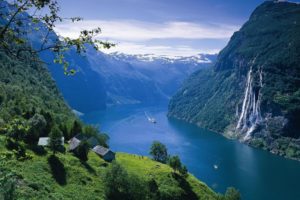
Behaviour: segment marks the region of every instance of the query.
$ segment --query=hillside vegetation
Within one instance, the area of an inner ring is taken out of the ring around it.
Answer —
[[[240,30],[233,35],[229,43],[220,53],[214,67],[209,70],[202,70],[195,73],[189,78],[178,92],[171,100],[169,106],[169,116],[188,121],[223,134],[229,137],[237,138],[256,147],[266,149],[277,154],[296,159],[300,158],[299,130],[300,112],[300,36],[300,5],[295,3],[266,1],[255,10],[249,19]]]
[[[16,191],[16,199],[92,199],[105,199],[105,193],[104,176],[110,164],[107,163],[94,153],[90,151],[88,161],[84,164],[70,153],[58,154],[54,158],[50,153],[46,155],[37,155],[33,152],[29,152],[30,158],[21,162],[14,158],[13,153],[7,152],[2,144],[0,149],[1,161],[1,173],[4,170],[17,180]],[[210,189],[203,183],[199,181],[191,175],[185,181],[179,177],[174,177],[172,169],[167,165],[158,163],[146,157],[136,155],[132,155],[124,153],[117,153],[116,160],[122,166],[126,169],[128,173],[136,175],[144,181],[149,181],[153,179],[156,181],[161,193],[165,193],[166,199],[217,199],[217,194]],[[0,137],[3,145],[3,137]]]

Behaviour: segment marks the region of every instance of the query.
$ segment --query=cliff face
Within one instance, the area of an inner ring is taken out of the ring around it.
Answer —
[[[267,1],[258,7],[240,30],[233,35],[229,43],[221,52],[213,69],[198,71],[189,78],[169,103],[169,116],[179,118],[222,133],[227,136],[237,138],[254,146],[260,147],[288,157],[299,158],[300,154],[299,146],[300,128],[300,5],[296,3]]]

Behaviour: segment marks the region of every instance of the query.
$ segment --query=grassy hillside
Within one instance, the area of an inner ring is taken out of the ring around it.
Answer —
[[[105,199],[103,176],[105,172],[110,164],[104,161],[91,151],[89,154],[89,160],[85,163],[81,162],[78,158],[69,153],[62,154],[62,153],[57,154],[57,157],[53,157],[51,151],[43,155],[38,155],[32,151],[28,151],[28,159],[21,161],[15,159],[13,153],[9,151],[3,146],[4,142],[4,137],[0,136],[1,172],[6,171],[12,173],[17,180],[17,185],[16,189],[17,199],[82,199],[92,200],[97,199]],[[154,178],[156,180],[160,190],[169,190],[180,196],[184,196],[188,199],[217,199],[218,195],[204,184],[191,175],[185,180],[179,177],[174,177],[172,169],[167,165],[156,162],[148,158],[124,153],[117,153],[116,160],[119,163],[127,170],[129,174],[134,174],[146,181]],[[4,175],[0,173],[0,177]]]

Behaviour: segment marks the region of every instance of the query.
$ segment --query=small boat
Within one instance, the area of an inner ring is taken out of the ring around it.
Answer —
[[[214,169],[217,170],[218,169],[218,165],[214,164],[216,165],[213,165]]]
[[[156,123],[156,119],[152,117],[150,117],[145,111],[145,115],[149,122],[154,123]]]
[[[149,118],[148,121],[152,123],[156,123],[156,122],[155,118]]]

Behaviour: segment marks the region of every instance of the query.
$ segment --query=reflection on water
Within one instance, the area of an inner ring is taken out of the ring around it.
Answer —
[[[219,192],[224,192],[227,187],[232,186],[237,188],[241,191],[243,199],[248,200],[261,200],[270,199],[274,200],[289,199],[300,199],[300,191],[298,188],[300,177],[300,163],[275,156],[267,152],[251,148],[236,141],[226,139],[218,134],[194,126],[174,119],[168,119],[166,116],[166,107],[153,108],[136,106],[123,106],[110,108],[106,111],[96,112],[86,114],[81,118],[86,122],[94,124],[101,124],[102,130],[110,135],[110,145],[113,150],[139,154],[148,155],[150,145],[154,140],[158,140],[167,145],[169,152],[180,156],[184,164],[186,164],[190,172],[206,183],[215,190]],[[156,124],[150,123],[146,118],[144,112],[150,113],[157,120]],[[213,166],[217,165],[217,169]]]

